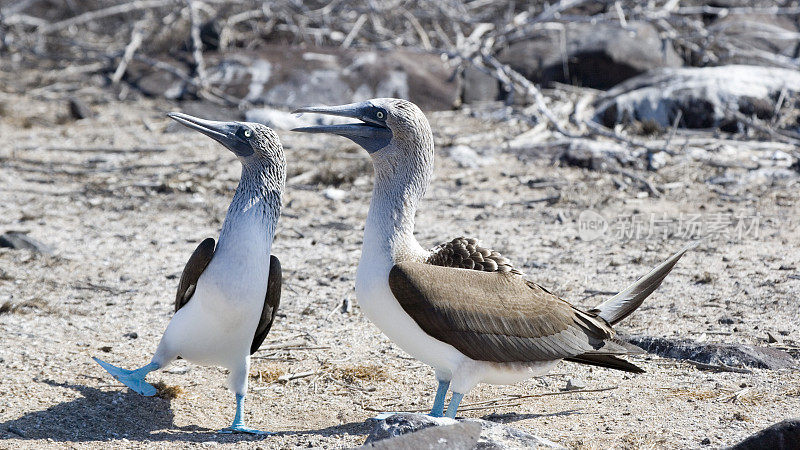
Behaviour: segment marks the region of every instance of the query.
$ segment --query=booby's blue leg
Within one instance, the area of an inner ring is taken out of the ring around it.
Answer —
[[[464,394],[453,392],[452,397],[445,416],[454,419],[458,408]]]
[[[244,404],[244,395],[240,394],[236,394],[236,410],[233,422],[230,427],[220,430],[219,433],[244,433],[258,435],[268,435],[273,433],[265,431],[258,430],[246,427],[242,417]]]
[[[116,379],[132,390],[144,396],[154,396],[157,392],[156,388],[145,381],[146,375],[150,372],[159,369],[159,364],[152,362],[138,369],[132,370],[123,369],[110,364],[97,358],[92,358]]]
[[[438,386],[433,406],[431,411],[430,416],[435,417],[442,417],[444,412],[444,405],[446,394],[450,384],[450,380],[438,380]]]

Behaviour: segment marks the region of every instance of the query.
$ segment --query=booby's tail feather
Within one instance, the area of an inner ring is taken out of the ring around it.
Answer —
[[[139,369],[131,370],[123,369],[110,364],[95,357],[92,358],[116,379],[132,390],[144,396],[154,396],[157,392],[155,387],[145,381],[145,376],[151,371],[156,369],[157,365],[151,363]]]
[[[689,250],[697,246],[696,242],[686,246],[641,278],[624,290],[589,311],[606,320],[609,324],[614,325],[635,311],[649,295],[657,289],[668,274],[673,268],[681,257]]]

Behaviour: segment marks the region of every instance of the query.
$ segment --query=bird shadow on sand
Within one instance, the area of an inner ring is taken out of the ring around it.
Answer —
[[[40,381],[53,387],[71,389],[79,393],[81,397],[55,405],[43,410],[28,413],[18,418],[0,423],[0,432],[7,438],[31,440],[51,440],[57,442],[81,442],[106,441],[123,438],[133,441],[233,442],[259,440],[258,436],[239,434],[222,435],[213,430],[196,426],[177,427],[174,423],[174,417],[169,400],[156,397],[145,397],[130,391],[106,391],[83,385],[56,382],[51,380]]]
[[[293,436],[314,435],[318,435],[326,437],[346,435],[361,436],[365,437],[373,430],[374,425],[365,420],[364,422],[353,422],[337,425],[316,429],[292,431],[279,431],[273,434],[276,436]]]
[[[568,410],[551,413],[541,414],[520,414],[512,412],[501,414],[494,413],[482,416],[481,419],[497,423],[504,424],[511,423],[523,420],[541,418],[563,416],[567,416],[575,414],[582,414],[579,409],[575,409],[571,410]]]

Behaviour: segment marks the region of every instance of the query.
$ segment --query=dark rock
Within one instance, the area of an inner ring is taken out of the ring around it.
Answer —
[[[422,414],[398,413],[381,420],[375,420],[374,428],[365,441],[365,445],[382,441],[386,439],[417,432],[431,427],[446,426],[457,424],[478,424],[481,428],[480,435],[477,446],[472,448],[489,449],[546,448],[564,448],[551,441],[501,424],[479,419],[467,419],[455,420],[447,418],[436,418]]]
[[[498,59],[521,73],[534,82],[549,85],[556,81],[600,89],[607,89],[632,77],[657,68],[682,66],[682,61],[670,43],[662,40],[653,26],[642,22],[630,22],[627,28],[615,23],[581,23],[564,23],[564,30],[543,30],[532,38],[514,43],[500,53]]]
[[[218,50],[220,45],[220,36],[222,28],[218,20],[210,20],[200,26],[200,37],[204,50],[209,51]]]
[[[124,333],[123,337],[126,337],[130,339],[136,339],[138,338],[138,334],[139,333],[135,332]]]
[[[620,123],[631,125],[639,122],[652,121],[664,128],[671,127],[677,116],[681,114],[679,126],[686,128],[726,127],[735,131],[738,126],[742,126],[731,112],[731,108],[747,116],[771,118],[774,110],[774,101],[785,88],[788,98],[800,94],[800,72],[788,69],[737,65],[720,67],[663,69],[631,79],[608,91],[597,99],[595,119],[610,127]]]
[[[594,141],[586,139],[576,139],[570,141],[569,145],[563,152],[560,157],[560,161],[564,164],[570,166],[584,168],[597,171],[605,170],[622,165],[629,165],[634,163],[633,159],[630,153],[623,147],[618,144],[611,142]]]
[[[699,443],[702,445],[709,445],[711,444],[711,440],[709,438],[705,438]]]
[[[726,316],[719,319],[718,318],[718,323],[726,325],[734,324],[735,322],[735,320],[733,318],[729,317]]]
[[[79,120],[92,117],[94,115],[90,107],[86,103],[79,99],[75,97],[68,98],[68,108],[71,118],[75,120]]]
[[[797,450],[800,446],[800,419],[788,419],[761,430],[735,445],[729,448],[729,450]]]
[[[0,247],[3,247],[15,249],[25,249],[40,253],[51,255],[53,254],[53,249],[49,246],[35,239],[30,237],[26,234],[21,232],[10,231],[0,235]]]
[[[453,449],[460,450],[471,450],[476,448],[478,444],[478,439],[481,433],[481,425],[474,423],[454,423],[454,424],[428,428],[390,438],[368,443],[361,448],[365,449],[406,450],[440,449],[445,450]]]
[[[797,362],[787,353],[777,349],[739,344],[702,343],[684,339],[673,339],[638,335],[625,337],[626,341],[638,346],[650,353],[656,354],[662,357],[693,361],[705,364],[722,365],[738,368],[747,367],[773,370],[778,369],[797,367]]]

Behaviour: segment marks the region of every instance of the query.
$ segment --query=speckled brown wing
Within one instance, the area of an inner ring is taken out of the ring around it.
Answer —
[[[630,348],[615,340],[613,331],[605,321],[591,314],[576,309],[572,305],[519,276],[506,273],[482,272],[415,262],[404,262],[396,265],[390,270],[389,283],[392,292],[403,308],[427,334],[453,346],[470,358],[481,361],[504,362],[535,362],[577,357],[576,361],[596,365],[613,366],[613,358],[621,362],[616,368],[628,371],[632,365],[612,355],[631,353]]]
[[[215,240],[212,238],[207,238],[201,242],[192,254],[185,266],[180,279],[175,302],[175,312],[181,309],[191,298],[195,291],[198,279],[210,262],[213,257],[215,249]]]
[[[263,343],[271,328],[278,310],[280,300],[282,284],[282,272],[280,262],[276,256],[270,255],[270,265],[267,288],[264,305],[251,347],[250,354],[255,353]]]
[[[489,272],[510,273],[521,275],[521,272],[514,268],[510,261],[495,251],[481,246],[476,238],[459,237],[449,242],[440,245],[434,248],[430,256],[426,262],[433,265],[447,267],[467,269]]]

